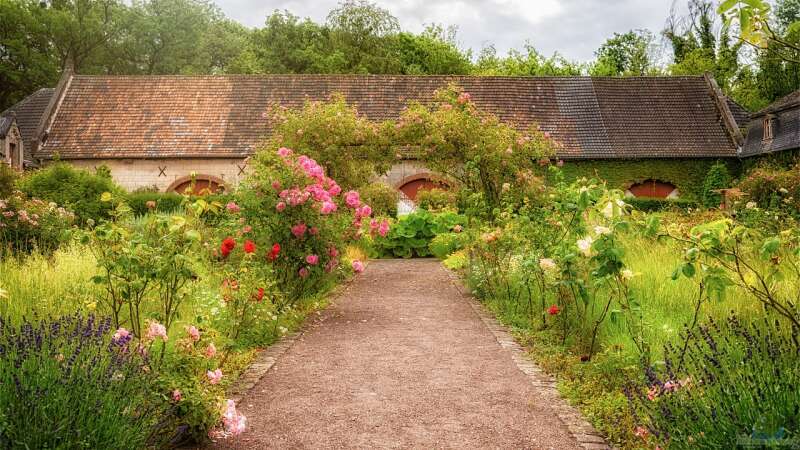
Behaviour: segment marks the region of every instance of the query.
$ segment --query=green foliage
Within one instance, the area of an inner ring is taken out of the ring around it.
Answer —
[[[467,235],[460,233],[441,233],[434,237],[429,244],[430,253],[437,258],[443,260],[453,253],[464,248],[467,241]]]
[[[722,203],[723,197],[719,190],[731,187],[731,178],[726,164],[719,162],[713,165],[709,170],[704,181],[702,200],[703,205],[707,207],[717,207]]]
[[[720,448],[747,438],[754,446],[788,444],[800,431],[800,424],[797,413],[800,408],[800,392],[794,388],[800,380],[800,367],[797,363],[797,356],[800,352],[796,336],[797,330],[786,329],[769,320],[743,324],[735,318],[731,318],[721,325],[713,321],[694,330],[685,331],[682,336],[684,343],[666,348],[663,365],[647,369],[647,383],[632,388],[636,414],[644,420],[640,428],[650,432],[639,432],[643,441],[650,445],[661,443],[678,448]]]
[[[637,210],[645,212],[670,211],[678,210],[681,211],[686,211],[693,208],[697,208],[698,204],[692,200],[678,199],[637,198],[635,197],[629,197],[624,200]]]
[[[798,165],[785,169],[778,167],[765,165],[751,170],[740,182],[738,186],[746,195],[745,202],[754,202],[755,206],[772,211],[781,211],[798,218],[800,207],[800,174]]]
[[[565,163],[562,169],[567,180],[574,180],[583,177],[596,177],[605,181],[610,188],[624,189],[636,183],[651,179],[672,183],[678,188],[682,199],[698,201],[702,199],[703,186],[707,173],[716,161],[712,160],[656,159],[651,160],[632,160],[620,161],[608,160],[586,161],[569,161]],[[725,161],[730,173],[735,177],[740,172],[739,163],[733,160]]]
[[[581,75],[583,70],[581,65],[569,61],[557,53],[548,58],[539,53],[533,46],[527,43],[522,51],[510,49],[506,57],[498,57],[494,46],[487,46],[482,49],[472,70],[472,74],[484,76],[574,76]]]
[[[157,379],[147,366],[150,362],[125,341],[111,342],[110,320],[99,319],[92,315],[74,315],[35,322],[24,321],[19,325],[11,324],[6,316],[0,329],[0,344],[3,349],[0,361],[0,445],[4,448],[103,448],[138,449],[162,444],[157,440],[161,418],[166,414],[168,405],[157,390]]]
[[[121,189],[108,178],[85,171],[66,163],[57,162],[28,174],[18,182],[19,189],[30,197],[35,197],[50,202],[54,202],[74,212],[78,223],[85,224],[91,220],[96,222],[100,220],[109,218],[111,208],[108,202],[101,202],[101,195],[105,192],[121,193]]]
[[[398,191],[391,187],[381,182],[376,182],[365,186],[360,191],[361,197],[364,202],[372,207],[373,215],[381,217],[395,217],[397,214],[397,205],[399,197]]]
[[[431,252],[429,246],[431,242],[437,235],[450,232],[465,225],[467,221],[465,217],[452,212],[446,212],[438,214],[434,214],[424,210],[418,211],[401,217],[393,223],[388,235],[383,238],[376,238],[375,245],[382,257],[400,257],[405,258],[430,256]]]
[[[10,196],[15,189],[15,187],[18,176],[17,172],[8,165],[0,162],[0,199],[4,199]]]
[[[456,251],[448,256],[443,262],[445,267],[451,270],[460,270],[466,267],[469,263],[469,259],[465,251]]]
[[[435,188],[428,190],[422,190],[417,193],[416,203],[419,208],[428,210],[429,211],[436,211],[448,209],[456,209],[458,200],[456,194],[452,191],[448,189],[441,189]]]
[[[183,196],[176,193],[144,192],[129,193],[126,197],[126,201],[130,207],[134,216],[142,216],[150,212],[154,212],[169,213],[177,211],[181,208],[184,198]]]
[[[654,38],[651,32],[647,30],[632,30],[624,34],[616,33],[601,46],[596,53],[597,63],[592,67],[591,74],[595,76],[641,76],[649,74],[653,67],[652,57],[651,56]]]
[[[327,102],[307,102],[301,110],[290,110],[278,108],[273,110],[274,131],[264,148],[272,153],[280,147],[287,147],[312,158],[329,171],[329,176],[339,182],[344,189],[358,188],[368,183],[372,178],[385,172],[395,158],[391,153],[386,151],[387,143],[385,126],[378,126],[359,115],[355,108],[347,104],[343,96],[337,95]]]

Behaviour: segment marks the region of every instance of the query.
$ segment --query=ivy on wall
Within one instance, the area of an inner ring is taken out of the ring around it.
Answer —
[[[575,179],[583,177],[595,177],[605,180],[611,188],[626,189],[633,184],[652,179],[673,184],[677,187],[682,198],[689,200],[700,200],[702,196],[704,181],[707,174],[712,165],[719,160],[713,159],[653,159],[631,160],[618,160],[564,161],[563,172],[567,179]],[[734,159],[725,159],[730,175],[737,177],[741,170],[741,163]]]

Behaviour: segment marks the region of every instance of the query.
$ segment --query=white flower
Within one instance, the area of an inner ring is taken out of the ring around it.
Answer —
[[[629,269],[625,269],[621,271],[621,275],[624,280],[628,280],[632,279],[635,275],[634,272]]]
[[[780,187],[779,192],[783,194],[787,194],[790,192],[785,188],[781,188]]]
[[[750,201],[745,205],[747,209],[753,209],[757,207],[757,203],[753,201]]]
[[[611,234],[611,230],[609,228],[602,226],[595,226],[594,229],[595,234],[600,235],[604,235]]]
[[[547,271],[555,269],[557,267],[555,262],[552,259],[548,258],[541,258],[539,261],[539,265],[542,270]]]
[[[502,187],[502,191],[505,192],[509,191],[511,187],[510,183],[503,183]]]
[[[591,246],[593,242],[593,238],[590,236],[586,236],[585,238],[577,241],[577,246],[582,253],[586,256],[591,256]]]

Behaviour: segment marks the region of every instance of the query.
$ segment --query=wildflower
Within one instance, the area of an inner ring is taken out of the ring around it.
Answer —
[[[289,149],[285,147],[282,147],[278,149],[277,154],[282,157],[287,157],[293,154],[292,150]]]
[[[354,191],[347,191],[344,195],[346,205],[351,208],[354,209],[359,207],[361,203],[360,200],[360,196],[358,192]]]
[[[557,315],[560,311],[559,307],[556,305],[551,305],[548,309],[548,314],[552,316],[553,315]]]
[[[298,274],[301,278],[305,278],[309,276],[310,272],[308,268],[307,267],[303,267],[299,269]]]
[[[669,392],[673,392],[679,388],[680,387],[679,383],[669,380],[664,383],[664,387],[665,391]]]
[[[276,191],[280,191],[281,189],[281,185],[280,181],[276,180],[271,183],[272,188]]]
[[[204,353],[205,357],[211,359],[209,358],[213,358],[217,354],[217,350],[213,342],[208,344]]]
[[[286,207],[286,203],[282,201],[281,201],[276,204],[276,209],[279,213],[280,212],[284,211]]]
[[[305,260],[308,264],[313,265],[317,265],[319,261],[319,256],[315,254],[311,254],[306,256]]]
[[[634,435],[636,436],[646,440],[649,436],[649,432],[646,427],[638,426],[635,428]]]
[[[386,237],[389,231],[390,227],[389,221],[387,220],[383,220],[380,225],[378,229],[378,234],[382,237]],[[455,226],[459,227],[459,224]]]
[[[175,389],[172,393],[172,399],[176,402],[177,402],[181,401],[182,397],[182,394],[180,390],[179,389]]]
[[[746,203],[745,207],[748,209],[753,209],[757,207],[757,203],[753,201],[750,201]]]
[[[611,231],[608,227],[600,226],[595,226],[594,229],[595,234],[600,235],[606,235],[611,233]]]
[[[157,206],[155,201],[151,200],[150,200],[146,202],[146,206],[148,210],[154,210],[156,207]]]
[[[624,280],[628,280],[632,279],[635,275],[634,272],[629,269],[623,269],[620,273],[621,275]]]
[[[256,246],[254,242],[250,240],[246,240],[243,247],[245,253],[250,254],[254,253],[256,250]]]
[[[245,431],[246,425],[246,417],[236,411],[235,401],[231,400],[227,400],[225,410],[222,417],[223,427],[225,431],[228,435],[235,436],[240,434]]]
[[[591,248],[593,241],[590,235],[584,238],[577,241],[577,246],[582,253],[586,256],[591,256]]]
[[[149,339],[161,338],[165,343],[168,339],[167,334],[165,327],[161,324],[155,321],[151,321],[148,330],[146,334],[146,338]]]
[[[281,249],[281,248],[280,244],[276,243],[274,243],[270,251],[267,256],[270,261],[275,261],[278,257],[280,253]]]
[[[557,266],[553,259],[547,258],[541,258],[539,261],[539,265],[542,270],[548,271],[556,269]]]
[[[200,338],[200,334],[198,330],[194,325],[187,327],[187,335],[188,333],[190,339],[194,342],[198,341]]]
[[[468,103],[471,99],[471,95],[469,93],[463,92],[458,96],[457,101],[460,104],[464,104]]]
[[[226,208],[227,211],[232,213],[236,213],[240,212],[240,208],[235,202],[231,201],[232,202],[227,203]]]
[[[659,389],[657,385],[653,385],[648,391],[647,396],[648,400],[653,401],[654,401],[656,397],[658,397],[659,393]]]
[[[221,369],[217,368],[219,369],[217,369],[213,371],[208,370],[206,374],[210,384],[214,385],[218,384],[221,379],[223,376]]]
[[[114,334],[112,337],[115,342],[121,341],[129,337],[130,336],[130,332],[126,329],[122,327],[120,327]]]
[[[354,272],[357,273],[361,273],[365,270],[364,266],[362,262],[358,260],[354,260],[351,265]]]

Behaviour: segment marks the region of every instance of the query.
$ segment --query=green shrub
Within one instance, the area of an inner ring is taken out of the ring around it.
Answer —
[[[691,208],[695,208],[699,205],[692,200],[680,199],[670,199],[642,198],[631,197],[625,199],[625,202],[633,206],[635,209],[646,212],[652,212],[668,210],[678,210],[685,211]]]
[[[28,199],[23,193],[17,192],[5,199],[0,199],[0,253],[7,251],[14,253],[27,253],[37,249],[43,253],[48,254],[55,250],[58,246],[65,230],[71,227],[75,215],[54,203],[49,203],[36,199]]]
[[[455,226],[463,227],[467,221],[464,216],[451,212],[435,214],[422,209],[414,213],[400,217],[392,226],[387,236],[383,238],[376,238],[375,244],[382,257],[401,257],[405,258],[430,256],[429,244],[434,237],[440,234],[452,232]]]
[[[429,244],[429,249],[434,256],[439,259],[444,259],[455,251],[460,250],[464,247],[466,239],[465,235],[460,233],[442,233],[434,237]]]
[[[458,270],[462,269],[467,266],[469,262],[468,257],[465,251],[461,250],[462,251],[457,251],[449,255],[443,262],[445,267],[451,270]]]
[[[397,205],[399,197],[398,191],[387,185],[382,183],[373,183],[362,188],[360,192],[363,201],[371,206],[375,216],[397,217]]]
[[[17,179],[17,175],[16,171],[6,164],[0,162],[0,199],[6,198],[10,196],[15,188],[15,184]]]
[[[630,395],[636,408],[635,412],[642,420],[638,434],[651,445],[655,443],[669,444],[670,448],[728,448],[732,442],[738,442],[742,439],[751,440],[758,449],[770,442],[777,447],[791,442],[784,439],[796,439],[800,430],[800,390],[796,389],[800,382],[799,345],[791,336],[797,330],[787,329],[769,319],[747,325],[741,324],[736,318],[732,318],[720,325],[712,321],[684,334],[685,343],[665,348],[664,363],[656,368],[650,367],[646,369],[646,385],[634,388]]]
[[[717,207],[722,203],[723,197],[717,190],[728,188],[731,186],[731,178],[726,165],[721,162],[716,162],[709,170],[704,180],[702,198],[703,205],[710,208]]]
[[[58,162],[33,172],[22,178],[18,184],[20,189],[29,196],[56,203],[74,212],[79,223],[84,225],[90,219],[96,221],[109,218],[110,205],[99,200],[104,192],[118,193],[123,191],[112,180],[104,175],[93,174],[87,171],[78,169],[66,163]]]
[[[117,339],[111,337],[110,320],[77,314],[38,322],[23,321],[18,327],[5,321],[0,329],[0,444],[3,448],[97,448],[140,449],[159,444],[152,439],[160,434],[158,428],[168,405],[156,388],[157,379],[152,371],[144,369],[150,362],[134,349],[131,335]]]
[[[754,202],[759,208],[771,210],[781,210],[797,218],[800,214],[800,163],[787,170],[771,167],[759,167],[751,170],[743,180],[739,183],[738,188],[747,195],[742,199],[742,203]]]
[[[126,199],[128,204],[131,208],[135,216],[140,216],[152,211],[168,213],[173,212],[181,208],[183,200],[183,196],[176,193],[142,192],[128,194]],[[153,205],[152,209],[149,205]]]
[[[419,208],[428,210],[429,211],[438,211],[446,209],[457,209],[457,197],[455,193],[449,190],[435,188],[428,190],[422,190],[417,193],[416,203]]]

